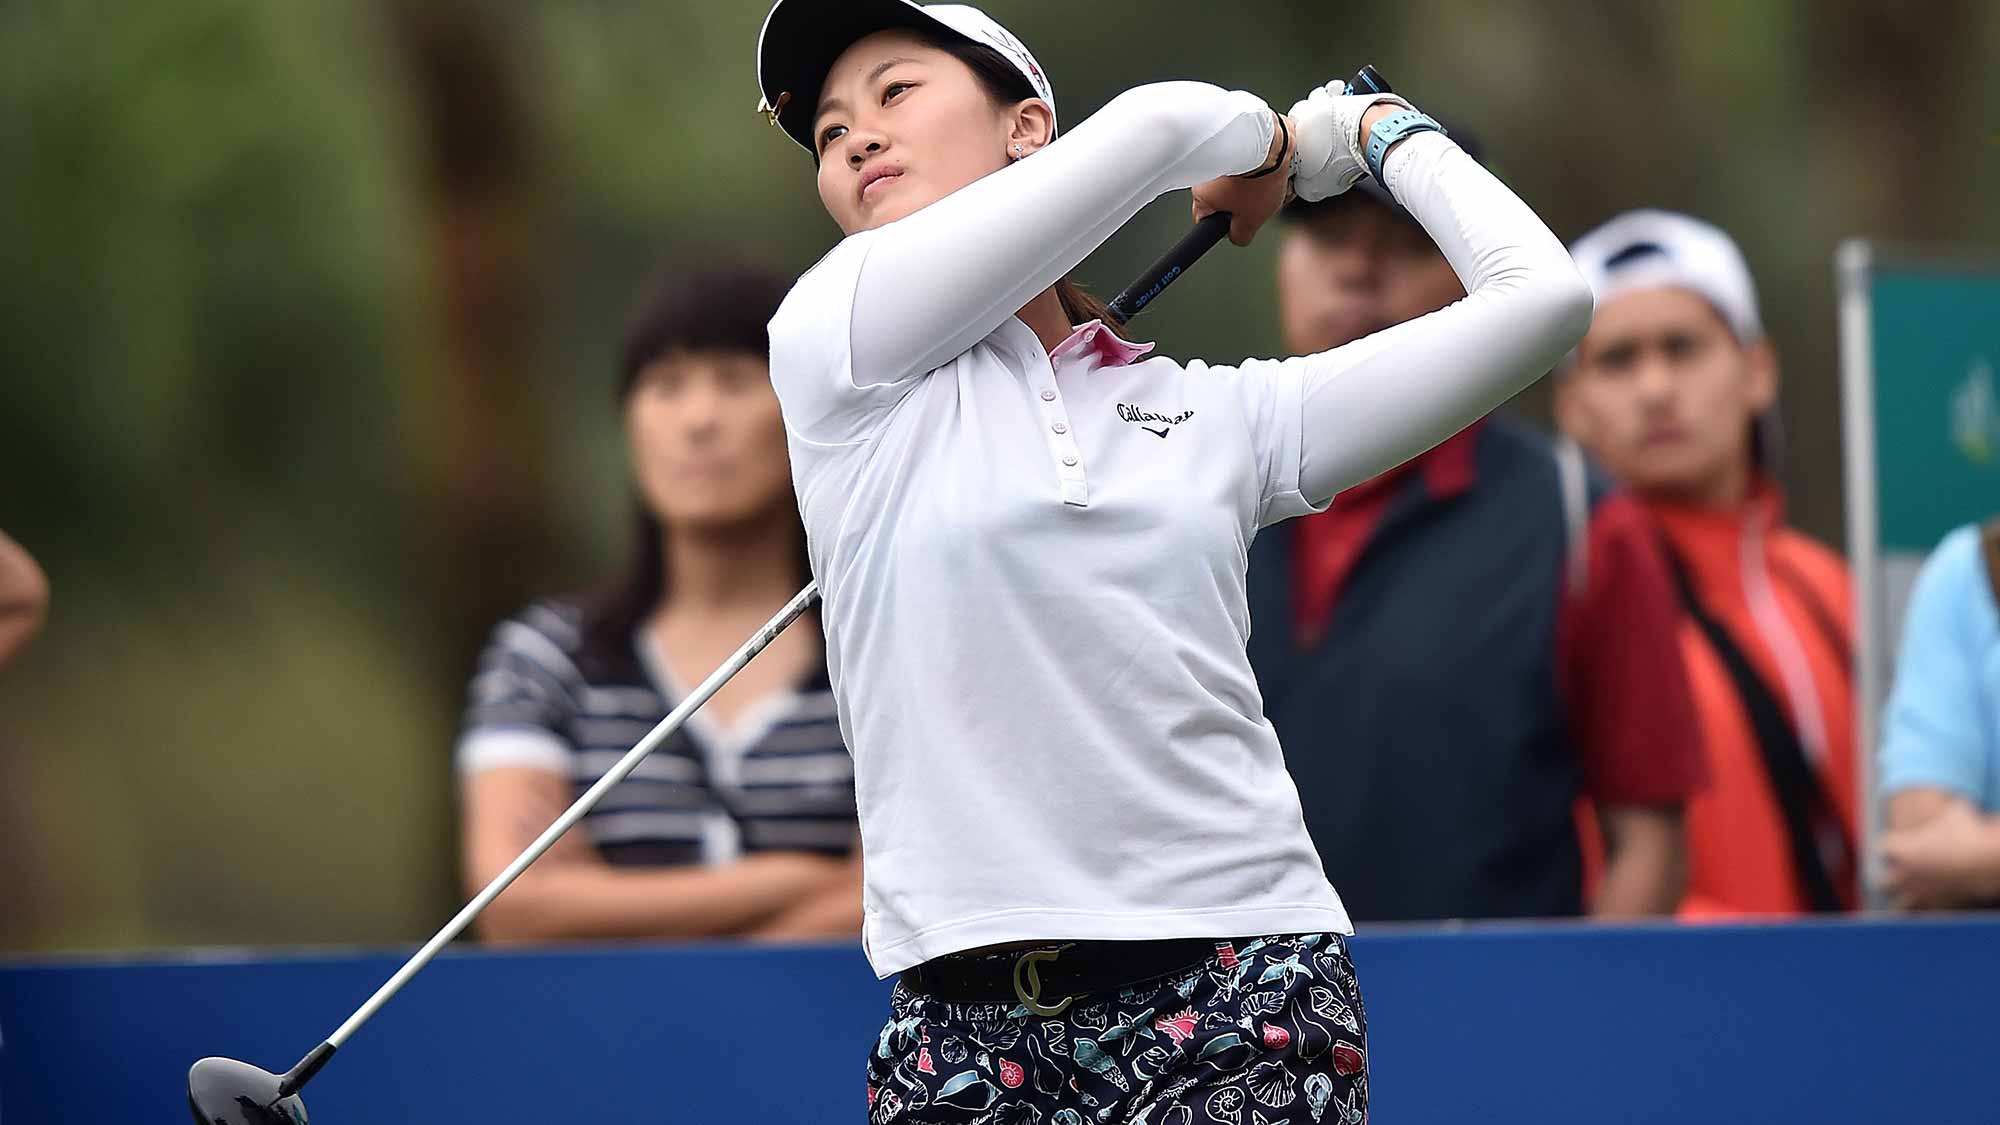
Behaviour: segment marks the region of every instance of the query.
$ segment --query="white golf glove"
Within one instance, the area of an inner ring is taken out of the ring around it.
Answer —
[[[1348,94],[1346,84],[1337,79],[1311,91],[1306,98],[1294,104],[1288,114],[1299,129],[1296,144],[1298,166],[1293,185],[1297,198],[1314,203],[1346,191],[1366,173],[1365,138],[1359,135],[1360,120],[1370,107],[1384,101],[1411,109],[1410,102],[1392,93]]]

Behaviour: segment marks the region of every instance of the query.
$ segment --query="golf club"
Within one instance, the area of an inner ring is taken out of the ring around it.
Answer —
[[[820,598],[817,582],[808,584],[606,772],[410,958],[332,1033],[282,1076],[234,1059],[210,1057],[197,1061],[189,1071],[188,1102],[196,1125],[305,1125],[308,1119],[299,1091],[318,1073],[335,1052],[446,945],[456,938],[504,890],[705,703],[742,668]],[[1208,217],[1112,303],[1113,313],[1121,327],[1226,234],[1230,215],[1219,213]],[[1364,67],[1355,77],[1353,88],[1384,92],[1390,89],[1372,67]]]
[[[492,901],[661,743],[673,735],[687,719],[819,598],[818,584],[810,582],[588,789],[331,1034],[281,1077],[241,1061],[211,1056],[195,1063],[189,1073],[188,1102],[197,1125],[303,1125],[308,1118],[298,1092],[346,1041],[446,945],[461,933]]]

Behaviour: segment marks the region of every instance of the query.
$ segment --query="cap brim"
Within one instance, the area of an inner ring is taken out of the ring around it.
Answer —
[[[810,153],[814,150],[811,131],[825,77],[842,52],[862,38],[882,30],[910,28],[964,40],[964,35],[926,13],[911,0],[778,0],[767,16],[758,43],[758,82],[766,106],[777,107],[777,123],[789,137]]]

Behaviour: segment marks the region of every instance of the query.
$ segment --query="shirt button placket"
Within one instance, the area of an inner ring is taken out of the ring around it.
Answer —
[[[1081,467],[1080,454],[1075,444],[1059,393],[1054,386],[1045,386],[1037,393],[1044,404],[1049,426],[1051,450],[1058,462],[1057,473],[1062,501],[1067,505],[1086,506],[1088,497],[1087,484]],[[1051,381],[1055,378],[1055,367],[1052,359],[1047,370]]]

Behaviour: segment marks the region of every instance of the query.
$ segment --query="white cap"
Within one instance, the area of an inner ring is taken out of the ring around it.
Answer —
[[[1743,344],[1753,343],[1764,336],[1754,284],[1744,258],[1734,241],[1718,227],[1682,214],[1650,209],[1625,212],[1578,239],[1570,248],[1572,259],[1592,290],[1599,309],[1616,296],[1639,289],[1678,288],[1691,291],[1709,301]]]
[[[813,151],[811,124],[827,72],[839,55],[855,42],[875,32],[895,28],[936,32],[991,48],[1012,64],[1039,98],[1055,108],[1053,89],[1040,65],[1018,38],[981,10],[965,4],[920,5],[909,0],[779,0],[768,13],[758,39],[759,110],[809,153]]]

